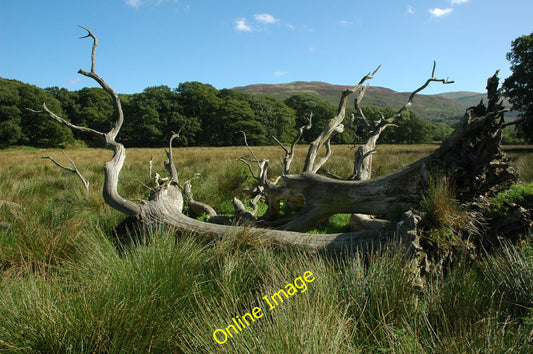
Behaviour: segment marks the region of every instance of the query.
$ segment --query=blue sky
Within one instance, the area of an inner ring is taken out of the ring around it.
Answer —
[[[90,70],[91,40],[78,38],[86,34],[78,25],[90,27],[99,40],[96,58],[96,72],[120,93],[137,93],[150,86],[165,85],[175,89],[181,81],[198,81],[211,84],[219,89],[259,83],[282,83],[296,81],[320,81],[349,85],[357,83],[361,77],[381,64],[382,68],[370,84],[400,91],[411,91],[425,81],[431,72],[433,60],[437,61],[436,76],[455,80],[453,85],[434,84],[424,92],[429,94],[450,91],[467,91],[484,92],[486,79],[499,69],[503,79],[511,73],[505,56],[515,38],[533,32],[533,1],[529,0],[304,0],[89,0],[1,0],[0,5],[0,77],[15,79],[42,87],[57,86],[73,90],[96,86],[91,80],[77,74],[79,68]]]

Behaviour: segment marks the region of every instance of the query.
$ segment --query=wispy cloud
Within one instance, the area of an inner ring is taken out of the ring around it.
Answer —
[[[139,8],[142,2],[141,0],[125,0],[125,4],[134,8]]]
[[[450,8],[443,8],[445,9],[438,8],[434,8],[429,10],[430,14],[435,17],[440,17],[448,15],[452,13],[454,9]]]
[[[256,21],[261,23],[268,24],[272,24],[277,22],[280,21],[272,16],[273,15],[268,14],[264,13],[266,14],[255,14],[254,17]]]
[[[349,26],[353,25],[353,22],[346,20],[343,20],[339,21],[340,24],[344,26]]]
[[[139,8],[143,5],[154,5],[158,6],[165,3],[169,3],[171,2],[176,3],[180,0],[124,0],[124,3],[129,6],[135,8]]]
[[[246,19],[245,18],[241,18],[235,21],[235,29],[239,31],[250,32],[252,31],[252,28],[246,23]]]
[[[285,75],[289,73],[285,71],[276,71],[275,73],[274,71],[274,76],[276,77],[280,77]]]
[[[444,8],[434,8],[429,10],[429,13],[434,17],[441,17],[449,15],[453,12],[454,8],[453,9],[454,6],[464,4],[469,2],[471,0],[450,0],[450,3],[452,7]]]
[[[81,78],[77,78],[75,79],[74,79],[68,82],[69,87],[70,85],[74,85],[81,81]]]
[[[261,28],[260,25],[269,25],[274,24],[280,22],[280,20],[269,14],[264,13],[262,14],[257,14],[253,15],[253,19],[249,23],[246,17],[239,18],[235,22],[235,29],[239,31],[250,32],[262,29]],[[294,29],[294,26],[288,25],[289,28]]]
[[[415,12],[412,6],[410,5],[409,4],[407,11],[409,14],[414,15]]]

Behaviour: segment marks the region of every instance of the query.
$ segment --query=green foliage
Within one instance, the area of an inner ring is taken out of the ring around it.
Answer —
[[[282,101],[278,99],[266,96],[246,95],[245,98],[265,129],[265,135],[266,139],[265,143],[272,144],[272,137],[275,137],[282,142],[289,143],[297,131],[293,128],[296,126],[296,114],[294,110],[289,107]]]
[[[512,42],[511,51],[507,54],[506,58],[510,61],[512,74],[504,82],[505,95],[509,98],[514,110],[519,111],[519,117],[525,119],[517,127],[519,134],[524,138],[533,141],[533,42],[533,33],[519,37]]]
[[[22,130],[20,126],[21,118],[22,114],[19,108],[13,105],[11,106],[2,105],[0,108],[0,147],[6,147],[14,144],[20,140],[22,136]]]
[[[73,141],[73,135],[70,129],[53,122],[42,114],[36,114],[28,111],[27,108],[37,110],[41,110],[42,105],[45,101],[48,107],[56,112],[60,115],[64,113],[61,108],[60,102],[40,88],[13,80],[9,80],[0,78],[0,138],[2,138],[1,146],[17,145],[28,144],[36,146],[50,146],[52,147],[63,146]]]
[[[307,124],[309,115],[312,113],[312,128],[309,130],[304,132],[303,141],[310,142],[314,140],[321,132],[325,127],[331,118],[333,118],[336,114],[336,110],[334,106],[324,101],[316,95],[304,93],[300,93],[291,96],[284,101],[286,105],[294,110],[296,115],[296,125],[298,128]]]
[[[273,144],[273,137],[286,144],[292,141],[299,127],[306,124],[308,116],[313,112],[313,125],[311,130],[304,133],[303,142],[312,142],[336,113],[336,108],[316,95],[305,93],[294,94],[285,100],[261,95],[254,95],[228,89],[218,90],[210,85],[197,82],[184,82],[175,89],[164,86],[148,87],[141,93],[129,95],[119,95],[125,116],[124,124],[118,139],[128,147],[154,147],[167,145],[171,133],[181,129],[180,139],[174,143],[178,146],[222,146],[243,145],[241,130],[246,132],[250,145]],[[53,122],[44,115],[37,115],[27,111],[27,107],[38,109],[43,101],[55,113],[77,125],[88,127],[105,132],[111,128],[114,112],[112,101],[107,92],[100,88],[86,88],[71,92],[64,88],[51,87],[44,90],[12,80],[0,79],[0,137],[4,146],[27,144],[38,146],[63,146],[73,143],[73,137],[86,142],[91,146],[101,146],[101,139],[84,133],[74,132]],[[387,129],[382,136],[381,143],[417,143],[430,141],[432,136],[439,139],[450,133],[444,122],[438,127],[432,127],[422,121],[412,112],[406,112],[397,120],[398,127]],[[364,138],[360,124],[357,120],[355,129],[347,129],[344,133],[334,137],[333,142],[347,144]],[[378,119],[383,114],[390,117],[394,110],[369,106],[363,108],[370,119]],[[345,124],[355,109],[347,108]]]
[[[516,184],[511,186],[506,190],[497,194],[491,201],[491,206],[494,211],[501,214],[505,214],[506,210],[508,209],[506,205],[510,203],[515,203],[524,205],[527,207],[533,206],[533,183],[527,185],[523,184]]]
[[[319,225],[314,229],[309,231],[308,233],[313,234],[322,234],[337,233],[350,232],[350,220],[351,214],[335,214],[327,220]]]
[[[432,142],[431,133],[431,126],[427,123],[424,122],[411,111],[404,111],[394,122],[395,126],[390,127],[385,130],[380,138],[381,143],[405,143],[410,144]],[[387,119],[397,113],[394,109],[381,109],[381,115],[382,113]]]

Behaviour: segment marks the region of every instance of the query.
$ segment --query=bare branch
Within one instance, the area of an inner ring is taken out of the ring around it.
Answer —
[[[189,214],[194,217],[200,216],[204,213],[208,215],[210,220],[218,216],[215,210],[209,205],[205,203],[201,202],[195,201],[193,197],[192,186],[189,180],[187,180],[183,189],[184,198],[187,202],[189,206]]]
[[[81,26],[78,27],[82,27],[80,28],[84,29],[89,33],[85,36],[79,38],[81,39],[91,37],[93,40],[92,53],[91,58],[92,62],[91,69],[91,73],[95,73],[95,58],[96,48],[98,44],[98,41],[96,37],[92,32],[91,30],[85,27]]]
[[[172,149],[172,143],[174,139],[179,138],[181,130],[181,128],[177,133],[173,133],[173,134],[170,139],[169,144],[169,151],[166,152],[168,160],[164,163],[165,169],[169,172],[170,176],[170,179],[171,183],[175,183],[177,186],[178,182],[178,174],[174,163]]]
[[[290,174],[290,166],[293,160],[295,151],[295,147],[296,145],[303,135],[304,131],[311,129],[312,125],[312,119],[313,115],[312,111],[307,119],[307,124],[300,127],[297,135],[293,141],[290,150],[284,147],[282,143],[275,137],[272,138],[281,146],[281,148],[285,151],[285,155],[283,164],[284,168],[283,174]]]
[[[431,78],[430,78],[421,86],[410,94],[408,101],[405,105],[401,107],[399,111],[395,114],[397,115],[401,114],[403,111],[411,106],[414,98],[416,94],[423,90],[432,82],[440,82],[444,84],[450,84],[454,83],[454,81],[450,81],[447,79],[438,79],[433,75],[435,75],[436,61],[434,61],[433,65],[432,74]]]
[[[82,26],[79,26],[88,32],[88,35],[80,38],[86,38],[90,37],[93,39],[92,54],[91,58],[92,60],[91,68],[91,72],[87,72],[81,69],[77,72],[94,80],[112,97],[113,101],[113,105],[115,109],[115,114],[114,125],[112,129],[107,133],[107,138],[113,141],[120,130],[123,123],[124,118],[120,100],[117,94],[114,89],[110,86],[99,76],[95,72],[95,54],[96,48],[98,41],[96,37],[92,32],[92,31]]]
[[[387,128],[391,126],[396,126],[393,122],[400,117],[403,112],[411,106],[415,95],[427,87],[432,82],[441,82],[444,84],[450,84],[454,82],[447,79],[439,79],[435,78],[436,63],[434,60],[431,76],[424,84],[412,92],[409,97],[407,103],[402,106],[392,117],[386,118],[382,115],[381,119],[373,122],[368,121],[363,112],[360,104],[368,85],[361,90],[354,103],[357,112],[358,118],[362,120],[364,124],[364,129],[367,136],[366,142],[356,151],[354,159],[354,170],[350,179],[360,179],[358,180],[370,179],[372,174],[372,154],[376,149],[376,144],[381,133]]]
[[[247,142],[247,138],[246,133],[242,130],[239,131],[243,134],[244,141],[246,146],[248,150],[251,154],[255,160],[258,164],[260,163],[259,160]]]
[[[363,121],[365,130],[369,130],[371,127],[370,123],[364,114],[360,105],[361,102],[369,86],[369,84],[367,84],[359,93],[354,103],[357,113],[357,118],[358,118]],[[355,118],[353,115],[351,120],[352,122]]]
[[[304,171],[311,172],[318,170],[314,166],[318,151],[327,140],[331,138],[337,128],[343,121],[345,117],[346,106],[349,95],[361,89],[361,88],[366,81],[372,79],[381,66],[378,66],[374,72],[368,74],[361,79],[358,85],[350,89],[345,90],[342,92],[337,111],[337,115],[330,120],[328,124],[317,138],[310,144],[304,167]]]
[[[148,186],[143,182],[139,179],[135,179],[135,181],[136,181],[144,187],[149,190],[153,192],[155,190],[153,189],[152,188]]]
[[[72,166],[72,168],[63,165],[58,162],[53,158],[50,156],[42,156],[41,159],[48,159],[54,163],[54,164],[63,169],[73,173],[76,174],[81,181],[87,193],[89,193],[89,188],[90,182],[83,177],[83,176],[71,158],[63,151],[62,150],[63,155],[69,160]]]
[[[151,155],[151,158],[149,162],[149,177],[152,178],[152,173],[153,163],[154,157],[155,156]]]
[[[248,162],[249,160],[243,157],[240,157],[235,160],[243,162],[248,168],[251,174],[254,179],[259,179],[259,176],[256,176],[250,163]]]
[[[105,140],[105,133],[100,132],[90,128],[75,125],[64,119],[60,117],[48,109],[45,102],[42,104],[43,110],[38,111],[29,108],[25,108],[29,111],[35,113],[46,113],[49,117],[57,122],[66,126],[74,130],[92,134],[98,136],[99,136]]]
[[[257,215],[259,208],[257,202],[261,199],[262,195],[260,194],[259,194],[249,201],[249,206],[253,208],[252,216],[257,217]]]
[[[267,183],[268,167],[268,159],[259,160],[253,151],[250,147],[247,142],[247,138],[245,132],[241,130],[240,132],[243,134],[245,144],[248,150],[254,158],[253,162],[257,164],[259,171],[257,176],[253,173],[252,168],[249,162],[253,160],[242,157],[237,159],[239,161],[245,163],[248,167],[253,177],[259,181],[259,186],[263,186]]]
[[[331,140],[334,136],[334,135],[342,133],[344,130],[344,125],[340,124],[335,130],[331,137],[326,141],[324,145],[326,149],[326,153],[317,164],[315,164],[313,171],[313,173],[317,173],[317,172],[328,160],[331,156],[332,155],[331,144]]]
[[[139,217],[142,211],[140,206],[129,200],[122,197],[118,192],[118,183],[120,172],[123,166],[126,156],[126,151],[123,145],[114,141],[119,132],[124,120],[123,112],[120,100],[118,94],[100,77],[94,71],[95,53],[97,42],[96,36],[88,29],[83,28],[88,31],[88,35],[82,38],[93,37],[92,58],[92,63],[91,72],[87,72],[81,69],[77,72],[83,75],[91,78],[97,82],[113,99],[114,113],[114,124],[111,130],[107,133],[103,133],[90,128],[77,126],[61,118],[52,112],[43,104],[44,111],[54,120],[72,129],[90,133],[103,138],[107,148],[113,151],[113,158],[104,165],[105,179],[104,178],[103,196],[106,203],[115,209],[131,216]],[[40,111],[29,110],[38,113],[44,112]]]
[[[234,197],[232,200],[232,204],[234,209],[236,221],[241,224],[254,224],[258,221],[257,220],[253,213],[247,210],[242,202],[238,198]]]

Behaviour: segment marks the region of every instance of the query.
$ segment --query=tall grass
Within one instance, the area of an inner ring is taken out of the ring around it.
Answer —
[[[484,257],[473,266],[468,262],[461,262],[446,276],[429,277],[422,289],[417,284],[416,261],[393,247],[366,255],[358,254],[334,256],[276,247],[246,232],[225,235],[221,240],[208,240],[199,235],[176,235],[170,230],[158,230],[131,237],[134,242],[118,249],[112,231],[125,217],[106,206],[101,199],[102,165],[110,153],[102,150],[77,150],[68,153],[92,184],[88,196],[76,177],[37,158],[42,155],[53,155],[55,151],[0,151],[0,199],[18,203],[20,207],[0,206],[0,221],[11,225],[0,229],[0,351],[13,352],[273,352],[337,353],[358,352],[530,352],[532,348],[533,317],[531,300],[533,273],[530,243],[502,248],[501,252]],[[193,179],[195,199],[219,203],[215,208],[224,209],[220,189],[229,195],[237,192],[250,181],[233,159],[241,155],[242,149],[178,149],[175,153],[181,180]],[[148,161],[153,153],[156,163],[164,161],[164,153],[157,150],[131,149],[121,178],[123,194],[132,199],[147,196],[148,190],[136,178],[149,186]],[[232,318],[250,311],[257,306],[263,307],[264,315],[223,344],[215,342],[212,332],[232,324]],[[315,278],[304,292],[298,292],[269,312],[262,297],[278,291],[309,270]],[[269,157],[275,169],[280,167],[279,148],[262,147],[255,150],[259,157]],[[382,147],[395,162],[402,159],[404,147]],[[332,160],[332,172],[342,173],[333,166],[352,154],[348,147],[338,147],[339,160]],[[162,173],[162,166],[154,171]]]

